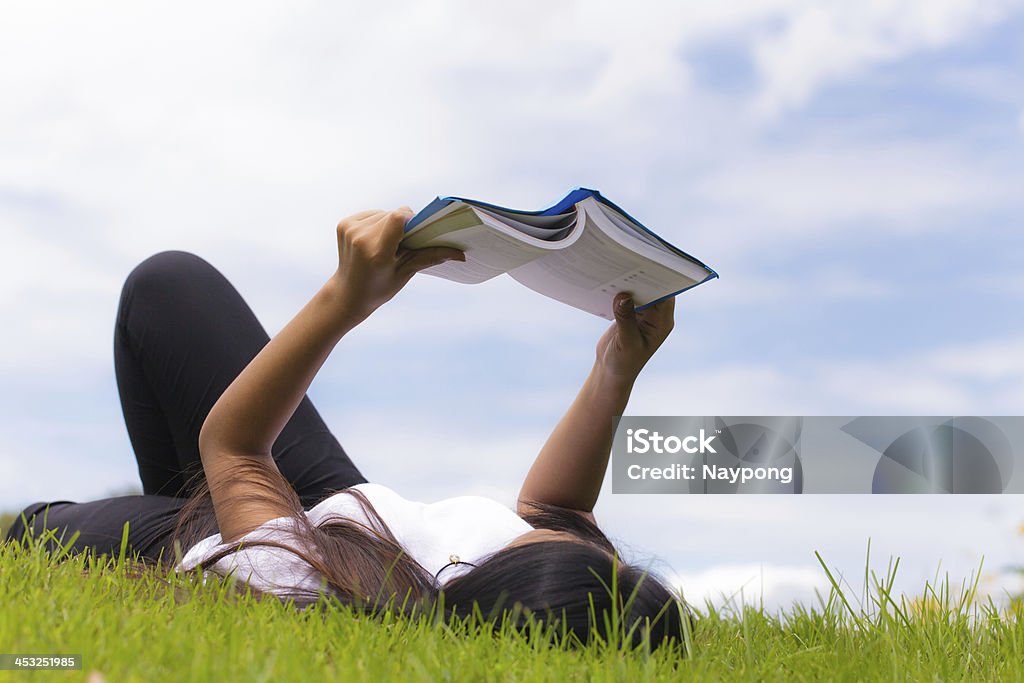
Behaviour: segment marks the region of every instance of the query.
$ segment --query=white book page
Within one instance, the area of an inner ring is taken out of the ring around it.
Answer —
[[[658,249],[663,250],[666,248],[652,236],[646,232],[640,229],[618,212],[610,207],[604,205],[600,205],[603,212],[610,221],[624,232],[633,235]]]
[[[653,246],[648,240],[655,240],[646,234],[643,239],[636,236],[637,228],[630,226],[626,232],[610,218],[605,207],[594,198],[586,198],[578,206],[586,208],[590,223],[627,249],[635,251],[652,260],[670,269],[675,270],[695,281],[703,281],[708,275],[707,269],[690,259],[672,252],[662,245]]]
[[[530,217],[532,222],[523,222],[507,212],[497,212],[481,207],[473,207],[479,212],[492,217],[497,221],[509,226],[520,232],[535,238],[551,242],[563,239],[570,234],[576,222],[576,211],[569,215]]]
[[[419,225],[403,239],[402,246],[413,249],[440,246],[454,247],[465,252],[466,262],[451,261],[426,269],[421,272],[462,283],[473,284],[482,282],[521,266],[564,245],[573,243],[579,233],[573,233],[556,243],[530,236],[504,224],[499,218],[463,204],[461,210],[448,212],[438,220]]]
[[[549,253],[511,271],[510,275],[519,282],[545,295],[607,319],[612,319],[612,300],[619,291],[629,291],[639,307],[694,284],[699,280],[681,273],[661,262],[679,260],[630,235],[624,234],[606,218],[594,200],[588,199],[578,205],[582,229],[574,243],[565,249]],[[707,274],[701,270],[700,280]]]

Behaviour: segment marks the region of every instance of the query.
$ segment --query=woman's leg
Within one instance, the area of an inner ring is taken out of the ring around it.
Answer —
[[[129,522],[128,549],[155,561],[162,551],[168,560],[175,517],[197,483],[193,476],[202,472],[197,435],[213,403],[270,338],[231,284],[207,262],[187,252],[158,253],[138,265],[127,278],[121,295],[114,340],[115,371],[124,416],[146,495],[116,497],[84,503],[61,501],[31,504],[21,512],[37,537],[46,529],[56,529],[66,542],[76,530],[80,534],[71,550],[115,554],[119,551],[124,522]],[[295,489],[307,509],[332,492],[366,481],[327,428],[308,398],[304,399],[271,450],[279,469]],[[9,540],[22,539],[27,529],[19,516],[5,534]]]
[[[220,395],[270,338],[240,295],[221,273],[200,257],[181,251],[166,251],[146,259],[129,274],[122,291],[116,323],[114,348],[116,376],[124,415],[146,494],[186,497],[195,489],[194,476],[202,470],[197,437],[205,418]],[[271,449],[281,473],[291,483],[307,509],[333,491],[366,481],[331,433],[309,399],[305,397]]]
[[[70,548],[70,553],[79,553],[89,549],[96,555],[105,554],[117,556],[120,551],[124,523],[129,523],[128,543],[125,551],[128,558],[136,551],[144,558],[153,562],[160,560],[169,563],[176,559],[171,543],[177,515],[186,499],[156,495],[111,497],[84,503],[65,501],[35,503],[25,508],[6,532],[7,540],[20,541],[26,536],[26,529],[31,529],[31,538],[38,539],[48,530],[56,530],[55,538],[45,545],[49,550],[55,551],[59,545],[67,547],[75,531],[79,534]]]

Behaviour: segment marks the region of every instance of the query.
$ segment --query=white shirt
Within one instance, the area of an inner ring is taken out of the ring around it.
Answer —
[[[379,484],[365,483],[351,487],[364,494],[408,555],[433,575],[449,564],[452,556],[457,556],[461,563],[446,568],[437,579],[441,585],[473,568],[465,562],[478,564],[480,560],[504,547],[533,528],[510,509],[491,499],[479,496],[460,496],[429,504],[407,500],[388,487]],[[279,548],[263,546],[244,547],[221,559],[209,569],[220,575],[230,574],[265,592],[290,592],[298,589],[303,592],[315,593],[321,588],[321,578],[315,570],[293,553]],[[372,527],[371,522],[354,496],[339,491],[304,513],[314,525],[334,517],[350,519]],[[239,540],[272,540],[294,546],[295,518],[281,517],[269,520]],[[188,551],[175,570],[189,571],[216,552],[236,546],[238,542],[224,544],[219,533],[199,542]]]

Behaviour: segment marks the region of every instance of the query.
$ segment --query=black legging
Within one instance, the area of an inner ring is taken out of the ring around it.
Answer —
[[[124,417],[139,469],[144,495],[115,497],[83,503],[60,501],[34,503],[21,511],[36,535],[53,528],[67,541],[75,531],[81,532],[71,551],[118,554],[125,521],[129,522],[128,548],[151,560],[172,557],[170,543],[176,515],[195,488],[202,469],[197,439],[200,429],[214,402],[270,338],[242,297],[221,273],[200,257],[181,251],[165,251],[146,259],[131,272],[122,289],[114,335],[115,374]],[[282,474],[293,486],[307,510],[332,492],[367,481],[346,454],[306,396],[272,447],[272,454]],[[8,539],[21,539],[27,530],[19,516],[6,534]]]

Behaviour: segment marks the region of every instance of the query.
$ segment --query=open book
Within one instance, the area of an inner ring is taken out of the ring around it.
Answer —
[[[466,262],[450,261],[427,269],[423,272],[460,283],[479,283],[505,273],[535,291],[601,317],[612,319],[612,300],[619,291],[630,291],[638,310],[675,295],[718,276],[711,268],[665,241],[594,190],[576,188],[550,208],[539,211],[517,211],[477,201],[454,197],[437,198],[408,221],[402,247],[451,246],[465,251]]]

